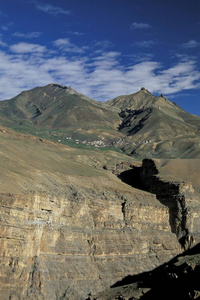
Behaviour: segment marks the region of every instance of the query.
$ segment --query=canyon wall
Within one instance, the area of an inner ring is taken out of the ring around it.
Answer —
[[[159,168],[156,164],[156,162],[150,159],[145,159],[142,166],[139,171],[141,179],[144,189],[156,195],[156,198],[164,205],[169,208],[170,219],[169,220],[172,232],[175,233],[182,247],[186,250],[195,244],[200,243],[200,202],[199,195],[195,191],[191,183],[184,181],[176,181],[163,178],[159,176],[160,172]]]
[[[192,186],[186,182],[181,182],[161,177],[157,162],[150,160],[145,160],[142,165],[128,157],[116,152],[106,151],[76,149],[34,137],[17,134],[3,127],[0,131],[1,158],[0,163],[1,172],[0,178],[0,300],[61,300],[66,299],[75,300],[87,298],[89,293],[93,294],[104,290],[127,276],[150,270],[167,261],[188,247],[198,242],[200,225],[199,220],[199,197],[193,189],[200,191],[198,178],[200,162],[189,162],[186,169],[184,165],[185,161],[179,160],[178,177],[182,174],[188,178],[192,178]],[[171,171],[178,162],[174,160],[165,172]],[[125,162],[116,167],[119,161]]]
[[[109,188],[103,190],[82,188],[78,190],[71,186],[66,188],[66,196],[53,196],[46,193],[0,194],[1,225],[0,238],[0,292],[2,300],[33,299],[42,300],[67,299],[85,299],[89,293],[95,293],[103,290],[126,276],[150,270],[168,260],[182,250],[175,234],[171,232],[169,209],[158,201],[154,195],[128,188],[125,193]]]

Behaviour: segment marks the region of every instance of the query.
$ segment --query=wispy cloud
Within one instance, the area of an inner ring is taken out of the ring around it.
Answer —
[[[60,39],[55,41],[58,51],[54,52],[39,44],[19,43],[10,46],[10,54],[0,50],[0,59],[1,63],[0,70],[0,99],[6,99],[12,97],[24,90],[54,82],[58,82],[62,84],[71,86],[78,91],[98,100],[104,101],[115,97],[122,94],[129,94],[138,91],[143,85],[154,93],[163,93],[168,95],[190,89],[200,88],[200,72],[197,68],[196,61],[188,57],[188,59],[180,60],[172,66],[166,68],[151,57],[145,61],[139,61],[127,67],[121,63],[121,53],[114,51],[100,51],[87,56],[85,51],[81,56],[79,52],[74,52],[72,56],[68,59],[59,48],[70,46],[69,48],[78,47],[72,43],[67,39]]]
[[[3,41],[2,36],[0,33],[0,46],[5,47],[8,45]]]
[[[55,16],[60,14],[69,15],[71,14],[71,11],[70,10],[66,10],[60,7],[55,6],[53,5],[40,2],[36,1],[33,1],[33,2],[35,5],[36,9],[37,9],[44,12]]]
[[[104,41],[93,41],[93,47],[97,47],[99,49],[104,49],[104,50],[109,48],[113,46],[113,43],[111,41],[107,40],[102,40]]]
[[[40,32],[31,32],[27,33],[15,32],[13,35],[13,36],[21,38],[27,38],[29,39],[36,38],[42,35],[42,33]]]
[[[3,31],[5,31],[9,30],[10,27],[13,26],[13,22],[10,22],[4,25],[1,26],[3,27],[1,27]]]
[[[72,43],[71,42],[69,38],[62,38],[58,39],[53,42],[54,46],[58,47],[61,50],[67,52],[75,53],[79,53],[80,54],[85,52],[85,49],[88,47],[79,47],[75,45]]]
[[[150,24],[139,22],[141,23],[137,22],[135,22],[131,24],[130,28],[131,30],[142,29],[150,29],[152,26]]]
[[[157,44],[157,42],[153,40],[145,40],[143,41],[139,41],[134,44],[137,46],[143,48],[150,48]]]
[[[42,46],[38,44],[25,43],[21,42],[20,43],[12,45],[11,47],[10,45],[10,51],[16,53],[20,54],[21,53],[33,53],[37,52],[41,53],[45,51],[46,49],[46,47],[44,46]]]
[[[83,32],[75,31],[68,31],[68,34],[79,36],[81,36],[85,34]]]
[[[195,48],[199,46],[200,44],[200,43],[195,40],[192,40],[188,41],[188,42],[181,45],[181,47],[185,48],[186,49]]]
[[[0,46],[5,47],[8,45],[0,39]]]

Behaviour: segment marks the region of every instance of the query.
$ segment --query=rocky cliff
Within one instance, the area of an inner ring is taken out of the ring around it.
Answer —
[[[156,161],[145,159],[141,166],[128,166],[128,164],[120,164],[115,171],[122,180],[130,185],[147,191],[151,191],[156,197],[158,201],[168,208],[169,216],[169,222],[172,232],[175,233],[182,249],[187,251],[168,262],[153,270],[135,275],[125,277],[122,281],[117,282],[108,289],[93,296],[88,297],[89,300],[108,300],[119,299],[123,300],[142,299],[171,299],[175,300],[180,299],[200,299],[200,287],[199,283],[200,265],[200,230],[199,217],[200,213],[199,196],[199,184],[195,186],[195,190],[190,183],[182,181],[175,181],[175,179],[167,179],[163,172],[162,168],[167,169],[166,165],[172,163],[168,161]],[[179,169],[179,177],[184,176],[182,171],[185,169],[188,162],[181,162],[186,166]],[[125,215],[129,213],[125,202],[123,209]],[[190,172],[187,176],[189,179]],[[176,165],[176,161],[172,162]],[[177,171],[170,173],[176,173]]]
[[[160,161],[156,161],[149,159],[144,159],[141,167],[134,167],[128,170],[121,172],[119,176],[122,180],[132,186],[155,194],[157,200],[169,209],[169,222],[172,232],[176,234],[177,238],[184,249],[187,249],[196,241],[200,242],[199,218],[200,210],[200,205],[198,190],[199,192],[198,186],[196,186],[197,190],[196,192],[190,182],[178,181],[173,178],[168,178],[162,177],[162,174],[160,166]],[[177,164],[175,160],[173,164]],[[183,160],[182,164],[184,164]]]
[[[187,247],[199,240],[199,211],[197,203],[197,196],[190,185],[165,181],[157,176],[158,168],[157,163],[150,160],[144,162],[142,166],[130,158],[116,152],[96,150],[79,150],[31,136],[26,136],[1,127],[0,132],[0,164],[1,168],[0,183],[0,224],[1,228],[0,239],[0,292],[2,300],[37,299],[37,300],[86,299],[90,293],[94,294],[104,290],[127,276],[151,270],[183,251],[183,247]],[[188,236],[193,237],[187,246],[185,242]],[[124,172],[128,172],[128,182],[123,178]],[[164,195],[159,192],[162,185],[167,188],[162,188]],[[124,162],[116,167],[118,161]],[[183,198],[185,206],[181,206]],[[181,199],[176,197],[181,193]],[[164,200],[159,197],[164,196]]]
[[[61,299],[66,295],[71,299],[77,299],[98,291],[103,290],[129,274],[136,274],[154,268],[180,252],[180,246],[169,225],[169,214],[168,209],[156,201],[155,197],[149,194],[141,194],[137,192],[124,192],[107,189],[103,191],[96,189],[81,189],[81,192],[71,186],[66,197],[60,197],[36,193],[23,195],[5,194],[0,194],[1,212],[1,230],[0,247],[1,262],[0,281],[1,299]]]
[[[200,287],[199,283],[200,267],[200,244],[196,245],[196,246],[180,255],[177,256],[168,262],[157,268],[149,272],[147,272],[133,276],[129,276],[120,282],[117,283],[105,292],[99,293],[95,297],[90,296],[87,300],[124,300],[161,300],[159,299],[168,300],[168,299],[175,300],[180,299],[189,300],[200,299]]]
[[[13,299],[85,299],[89,293],[94,293],[103,290],[128,275],[150,270],[168,260],[181,251],[181,247],[169,224],[169,209],[157,200],[155,195],[134,188],[124,183],[111,172],[119,159],[130,161],[131,159],[115,152],[87,151],[79,151],[59,144],[41,140],[42,139],[15,133],[2,127],[0,133],[1,146],[0,209],[1,222],[0,244],[0,258],[1,262],[0,275],[0,291],[2,300]]]

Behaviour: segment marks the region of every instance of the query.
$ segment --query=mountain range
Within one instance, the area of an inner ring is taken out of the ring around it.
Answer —
[[[68,87],[57,84],[50,84],[46,86],[35,88],[31,90],[23,92],[14,98],[0,102],[0,124],[6,126],[23,133],[30,134],[78,147],[87,147],[94,146],[102,148],[108,147],[120,150],[131,156],[139,159],[147,157],[162,158],[200,158],[200,117],[188,113],[162,95],[159,97],[152,95],[147,89],[143,88],[136,93],[129,95],[121,96],[103,103],[94,100],[83,95]]]
[[[162,96],[156,97],[144,88],[134,94],[118,97],[103,103],[91,99],[67,87],[56,83],[26,91],[11,99],[0,102],[0,191],[0,295],[1,300],[72,300],[99,299],[104,300],[161,299],[200,299],[200,291],[198,279],[199,273],[200,239],[200,186],[199,177],[200,163],[199,156],[200,138],[199,134],[200,118],[188,113]]]

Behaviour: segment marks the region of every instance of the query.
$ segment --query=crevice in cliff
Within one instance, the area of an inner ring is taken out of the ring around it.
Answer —
[[[33,295],[39,299],[43,299],[42,286],[42,279],[43,281],[42,275],[40,269],[40,261],[38,257],[36,255],[33,259],[33,263],[32,268],[29,273],[28,284],[27,296],[31,299],[32,299]]]
[[[126,205],[126,199],[122,204],[122,208],[123,220],[125,221]]]
[[[159,172],[154,161],[150,159],[144,159],[142,166],[138,167],[133,167],[118,174],[118,176],[122,181],[131,186],[138,189],[150,192],[156,195],[157,200],[167,207],[169,208],[169,222],[172,232],[176,234],[178,240],[182,248],[186,250],[190,248],[193,243],[193,236],[191,235],[187,226],[188,220],[188,208],[186,204],[185,197],[181,190],[181,183],[179,182],[167,181],[163,180],[157,176]],[[122,206],[122,211],[124,215],[125,211],[125,202]]]
[[[93,237],[89,237],[87,240],[88,246],[89,244],[90,251],[89,255],[92,256],[94,256],[96,251],[96,246],[95,241]]]

